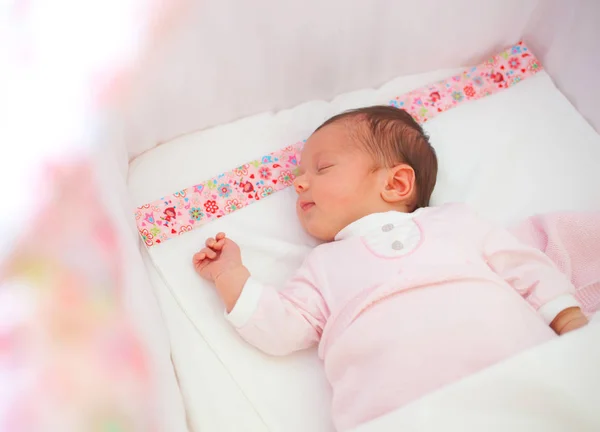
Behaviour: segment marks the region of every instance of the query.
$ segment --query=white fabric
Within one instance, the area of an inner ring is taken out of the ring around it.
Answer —
[[[581,306],[574,296],[567,294],[558,297],[551,301],[545,304],[538,309],[538,313],[542,316],[546,323],[550,324],[559,313],[564,310],[568,308],[575,307],[581,307]]]
[[[445,389],[431,394],[412,404],[360,426],[352,432],[422,431],[439,431],[534,432],[600,431],[600,417],[598,413],[600,382],[600,343],[600,324],[596,322],[586,328],[554,340],[544,345],[516,356]]]
[[[258,306],[262,292],[262,285],[251,276],[246,282],[240,295],[234,307],[229,314],[225,315],[229,322],[235,327],[239,328],[245,325],[256,310]]]
[[[307,351],[285,358],[271,358],[244,344],[223,316],[223,309],[212,286],[196,276],[191,263],[192,255],[201,248],[206,237],[223,230],[240,244],[244,261],[255,277],[264,283],[281,283],[296,269],[315,242],[303,233],[295,215],[295,193],[291,188],[152,249],[148,251],[169,285],[155,278],[158,295],[172,340],[173,358],[186,404],[190,426],[195,431],[331,431],[329,389],[315,351]],[[544,72],[502,93],[467,104],[443,114],[426,125],[440,160],[440,172],[432,204],[465,200],[488,218],[505,224],[539,211],[600,209],[600,189],[590,186],[600,183],[600,138],[554,86]],[[130,194],[138,206],[306,137],[326,118],[344,109],[388,101],[390,97],[451,74],[446,70],[394,80],[378,90],[363,90],[340,96],[330,103],[315,101],[275,114],[264,114],[178,138],[147,153],[130,164]],[[556,344],[557,362],[565,366],[580,367],[569,351],[570,345],[559,340]],[[571,393],[580,384],[560,381],[553,391]],[[521,365],[525,371],[535,369],[531,362],[524,361]],[[581,373],[594,374],[589,369],[582,369]]]

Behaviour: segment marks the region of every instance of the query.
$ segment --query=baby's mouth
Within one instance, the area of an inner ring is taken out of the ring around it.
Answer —
[[[299,205],[302,210],[303,211],[307,211],[314,207],[315,203],[313,202],[312,202],[303,201],[299,203]]]

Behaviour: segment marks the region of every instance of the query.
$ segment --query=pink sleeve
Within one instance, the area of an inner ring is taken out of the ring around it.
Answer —
[[[262,284],[251,277],[245,285],[241,295],[232,311],[227,315],[227,319],[232,323],[242,337],[250,344],[271,355],[286,355],[295,351],[307,348],[317,343],[320,339],[324,326],[329,315],[329,309],[317,285],[316,267],[312,265],[310,257],[280,292],[273,287]]]
[[[491,269],[505,280],[530,304],[536,309],[548,324],[563,310],[569,307],[580,307],[573,294],[575,290],[571,282],[554,264],[546,255],[539,250],[521,243],[505,229],[493,228],[487,235],[484,241],[483,253]]]

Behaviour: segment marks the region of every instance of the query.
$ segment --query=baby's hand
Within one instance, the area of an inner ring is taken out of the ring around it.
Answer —
[[[210,281],[214,282],[226,272],[236,269],[242,266],[241,253],[238,245],[233,241],[227,238],[223,232],[216,234],[216,238],[208,238],[204,244],[207,246],[193,256],[193,261],[195,269],[200,276]]]
[[[226,307],[227,312],[231,311],[240,295],[244,285],[250,276],[249,272],[243,264],[241,258],[241,254],[239,246],[233,241],[227,238],[224,233],[218,233],[216,238],[208,238],[205,243],[207,246],[193,256],[193,264],[198,274],[202,277],[215,283],[216,288]]]
[[[580,308],[576,307],[572,307],[564,310],[557,315],[550,325],[555,332],[560,335],[575,330],[584,326],[588,324],[588,320],[582,312]]]

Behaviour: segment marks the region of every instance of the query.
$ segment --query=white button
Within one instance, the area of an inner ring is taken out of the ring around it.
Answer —
[[[402,250],[404,247],[403,243],[397,240],[392,243],[392,249],[397,250]]]
[[[383,225],[382,228],[381,228],[383,232],[388,232],[394,229],[394,225],[392,224],[387,224]]]

